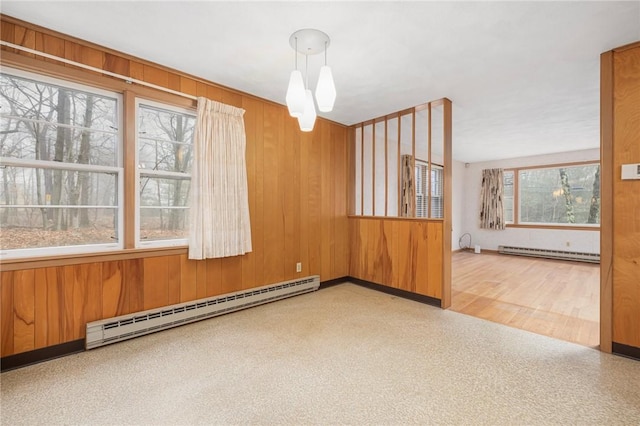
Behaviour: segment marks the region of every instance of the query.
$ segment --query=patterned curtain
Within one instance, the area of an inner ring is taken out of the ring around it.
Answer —
[[[400,217],[413,217],[414,215],[415,194],[414,171],[412,165],[412,155],[401,155],[401,173],[402,171],[401,180],[401,204]]]
[[[503,195],[504,188],[503,169],[484,169],[482,173],[481,208],[480,215],[480,227],[486,229],[505,230],[504,216]]]
[[[194,140],[194,157],[191,182],[189,236],[189,259],[215,258],[241,255],[252,251],[245,154],[246,140],[243,116],[245,110],[204,98],[198,97],[198,112]]]

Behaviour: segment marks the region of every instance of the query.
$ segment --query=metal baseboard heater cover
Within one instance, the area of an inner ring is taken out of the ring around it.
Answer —
[[[135,313],[98,321],[91,322],[86,325],[86,342],[85,346],[87,350],[185,324],[205,319],[278,300],[314,291],[320,287],[320,277],[316,275],[300,279],[293,280],[213,297]]]
[[[566,260],[579,261],[593,263],[600,263],[600,254],[596,253],[587,253],[553,250],[545,249],[529,248],[506,246],[500,245],[498,251],[499,253],[504,254],[538,257],[552,259]]]

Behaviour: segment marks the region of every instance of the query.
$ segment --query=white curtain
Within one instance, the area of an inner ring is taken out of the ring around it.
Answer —
[[[192,166],[192,173],[190,198],[189,247],[189,259],[199,259],[225,257],[245,254],[252,251],[249,212],[245,154],[246,138],[243,118],[244,110],[204,98],[199,96],[197,121],[194,137],[194,162]]]
[[[480,228],[484,229],[505,230],[503,199],[504,185],[503,169],[483,169],[482,174],[481,207],[480,216]]]

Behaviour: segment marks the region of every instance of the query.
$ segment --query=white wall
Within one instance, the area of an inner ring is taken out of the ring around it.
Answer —
[[[462,173],[454,162],[453,177],[453,228],[452,249],[458,249],[458,240],[456,236],[468,232],[472,237],[472,245],[479,244],[483,249],[497,250],[500,245],[594,253],[599,253],[600,231],[564,230],[521,228],[509,228],[502,231],[479,229],[480,194],[481,190],[481,174],[483,169],[494,168],[509,168],[547,165],[594,160],[599,161],[599,149],[585,150],[545,155],[475,163],[471,163],[468,167],[462,166]],[[461,215],[461,232],[456,233],[456,216]],[[463,199],[458,209],[456,199]],[[463,177],[456,176],[461,173]]]
[[[464,223],[463,209],[465,198],[465,184],[466,171],[464,163],[454,160],[452,164],[452,227],[451,246],[452,250],[459,250],[459,240],[465,228]]]

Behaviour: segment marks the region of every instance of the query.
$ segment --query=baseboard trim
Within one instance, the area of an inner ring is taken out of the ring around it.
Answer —
[[[636,360],[640,360],[640,348],[614,342],[612,344],[612,352],[615,354],[627,357]]]
[[[439,299],[411,292],[378,284],[357,278],[349,277],[349,281],[360,286],[385,293],[399,297],[419,302],[440,308],[441,306],[441,300]]]
[[[80,339],[56,345],[30,351],[4,357],[0,359],[0,371],[7,371],[50,360],[75,353],[82,352],[85,350],[85,339]]]
[[[331,287],[348,282],[350,281],[350,277],[346,276],[338,278],[321,282],[320,285],[319,290]]]

